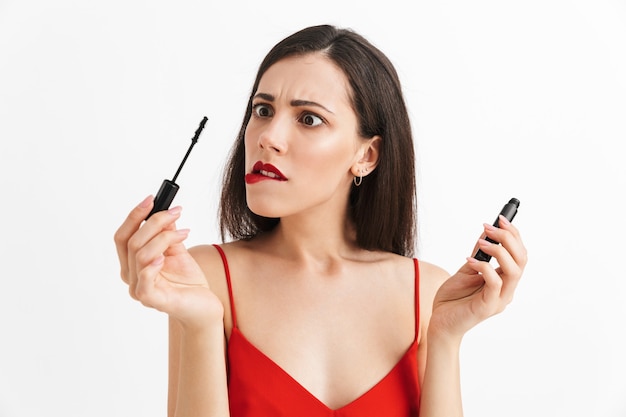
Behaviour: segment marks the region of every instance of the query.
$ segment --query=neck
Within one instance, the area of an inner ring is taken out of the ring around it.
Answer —
[[[350,258],[357,249],[356,242],[356,233],[353,225],[348,216],[347,203],[341,210],[325,210],[321,212],[314,210],[310,212],[282,218],[276,228],[271,234],[271,244],[283,255],[297,261],[307,262],[311,261],[326,263],[335,258]]]

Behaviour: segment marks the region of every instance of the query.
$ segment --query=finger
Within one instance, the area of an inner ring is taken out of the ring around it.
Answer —
[[[512,301],[514,293],[522,273],[522,266],[521,268],[506,248],[498,244],[494,244],[485,240],[481,240],[479,243],[479,248],[484,252],[496,258],[499,266],[494,272],[498,275],[502,283],[502,287],[500,291],[500,297],[505,305],[509,304]]]
[[[482,296],[480,302],[477,313],[480,319],[484,319],[502,310],[501,293],[503,282],[501,278],[491,265],[487,262],[479,261],[471,257],[467,257],[467,265],[475,271],[481,274],[485,283],[481,293]]]
[[[159,299],[163,297],[157,292],[156,283],[159,273],[163,267],[165,259],[164,255],[160,255],[138,272],[137,277],[137,282],[134,293],[136,299],[140,301],[144,306],[156,308],[160,305]]]
[[[504,217],[500,221],[500,228],[505,232],[501,242],[504,247],[510,252],[518,265],[523,269],[527,263],[528,259],[527,251],[524,245],[518,229]]]
[[[133,234],[138,230],[141,224],[152,208],[153,204],[153,197],[151,195],[147,197],[132,210],[122,224],[117,230],[114,235],[114,239],[117,253],[120,264],[120,275],[123,281],[128,283],[128,273],[129,269],[128,262],[128,241]]]
[[[157,309],[157,310],[167,312],[167,309],[171,304],[172,295],[177,293],[172,287],[177,285],[169,282],[168,278],[163,276],[162,268],[166,267],[167,256],[162,254],[154,257],[151,262],[147,264],[137,271],[137,281],[135,293],[136,297],[143,305]],[[170,246],[175,245],[183,240],[187,237],[189,230],[184,229],[160,233],[158,236],[145,247],[147,248],[151,245],[157,246],[157,241],[162,244],[168,240]]]
[[[515,226],[505,217],[501,215],[500,214],[498,224],[499,222],[499,227],[504,230],[507,230],[513,234],[516,238],[521,239],[520,233],[516,226]]]
[[[523,244],[518,230],[507,220],[503,216],[500,220],[500,227],[496,227],[489,224],[484,224],[485,236],[503,245],[511,255],[517,264],[522,268],[525,266],[527,259],[526,250]]]
[[[492,239],[501,241],[501,245],[491,245],[485,241],[481,243],[483,251],[495,257],[500,267],[496,270],[500,275],[503,282],[501,293],[501,297],[505,305],[511,303],[520,280],[527,261],[527,254],[526,249],[523,244],[519,232],[504,218],[500,220],[500,229],[493,230],[486,228],[487,233]]]
[[[155,213],[146,223],[129,238],[127,246],[129,254],[134,254],[159,233],[166,230],[175,230],[175,223],[181,215],[182,207],[177,206],[166,210]]]
[[[189,236],[189,229],[181,229],[177,230],[165,230],[158,234],[141,248],[135,256],[137,273],[162,256],[172,255],[169,250],[175,247],[177,251],[184,250],[184,245],[181,243]]]
[[[134,290],[137,280],[137,261],[136,257],[138,252],[152,239],[160,232],[167,231],[175,229],[175,222],[180,216],[182,208],[178,206],[165,211],[156,213],[138,230],[128,239],[127,247],[128,259],[128,283],[130,287],[131,296],[134,296]]]

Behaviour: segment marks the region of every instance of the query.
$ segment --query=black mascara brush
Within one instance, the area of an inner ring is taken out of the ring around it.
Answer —
[[[146,218],[146,220],[151,217],[154,213],[168,209],[179,189],[179,185],[175,182],[183,167],[192,149],[197,142],[201,132],[204,128],[208,118],[205,116],[202,120],[193,137],[192,142],[187,151],[172,180],[165,179],[162,184],[154,200],[154,206],[152,210]]]

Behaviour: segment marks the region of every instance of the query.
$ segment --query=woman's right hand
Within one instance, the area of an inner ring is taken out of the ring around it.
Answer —
[[[184,327],[200,329],[209,324],[223,321],[223,305],[216,295],[210,290],[206,277],[197,263],[184,246],[183,241],[188,237],[189,229],[177,230],[175,224],[181,213],[181,207],[176,207],[156,213],[142,226],[142,223],[151,211],[154,199],[150,196],[132,210],[124,222],[117,231],[114,238],[120,263],[122,280],[129,285],[130,296],[145,305],[166,313],[181,322]]]

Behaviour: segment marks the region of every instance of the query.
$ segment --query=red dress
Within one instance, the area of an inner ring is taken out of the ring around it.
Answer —
[[[368,391],[348,404],[338,409],[331,409],[314,396],[271,359],[249,342],[237,327],[236,312],[227,260],[223,251],[219,246],[215,245],[222,258],[229,291],[233,324],[232,332],[228,343],[229,397],[231,417],[417,417],[419,413],[419,403],[420,389],[418,381],[417,356],[417,329],[419,325],[419,272],[418,261],[414,258],[415,272],[415,310],[416,324],[415,339],[404,355],[387,375]]]

